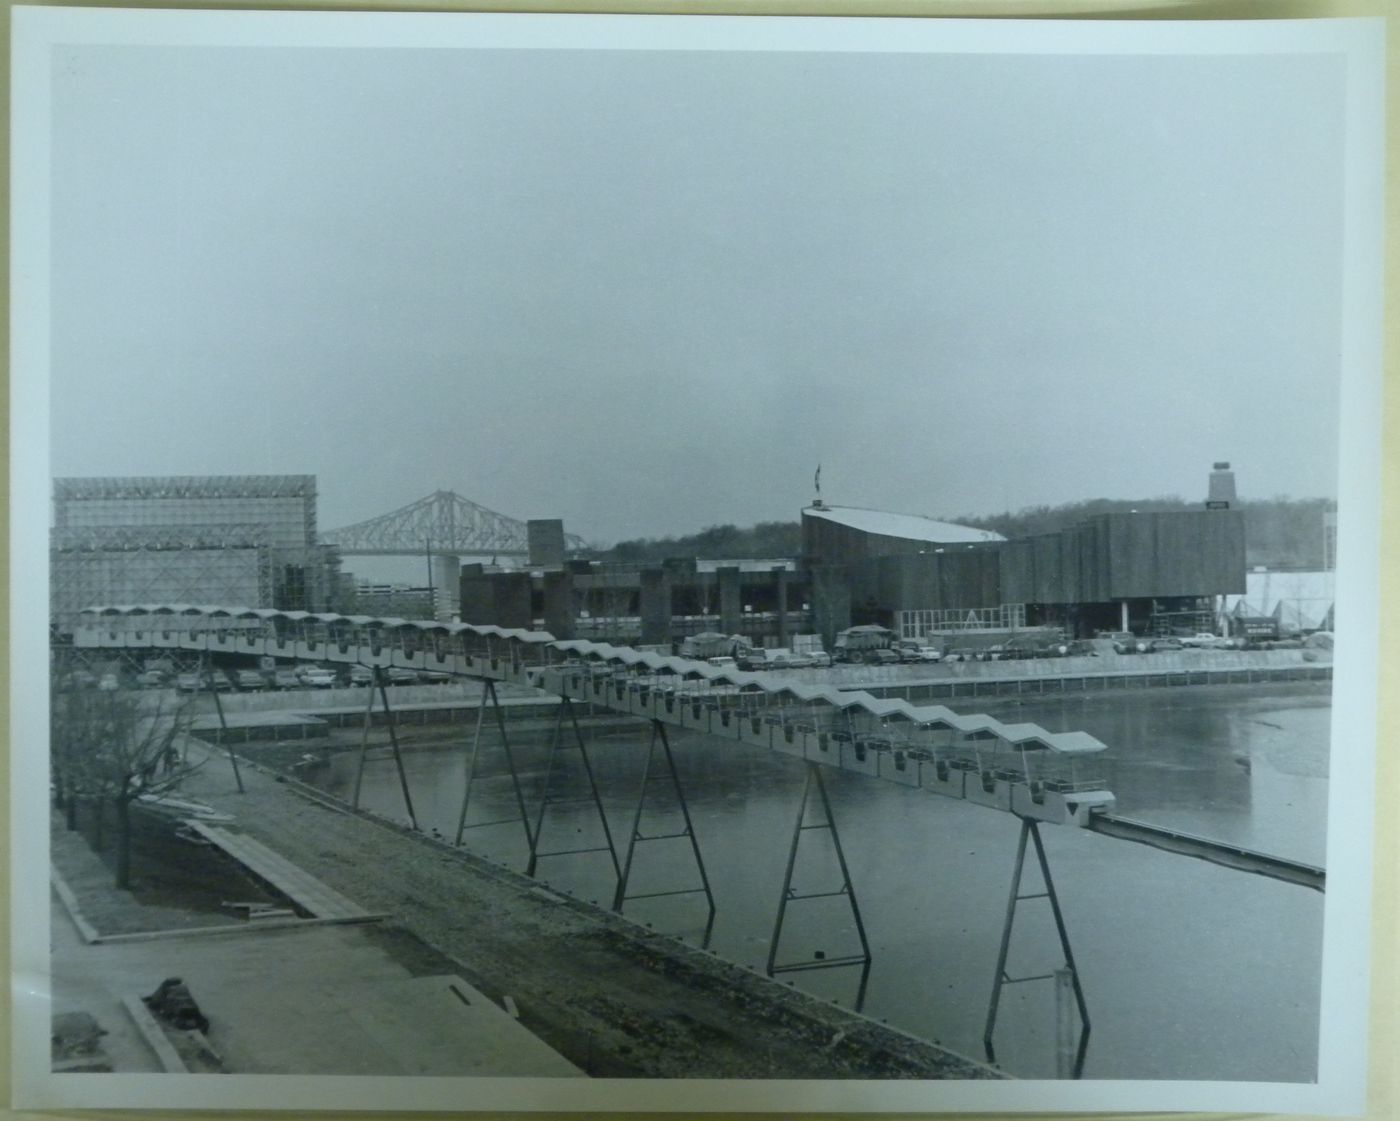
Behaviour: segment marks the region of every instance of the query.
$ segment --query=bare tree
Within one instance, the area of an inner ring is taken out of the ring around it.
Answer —
[[[70,687],[56,689],[52,704],[52,736],[55,788],[69,814],[70,829],[76,822],[74,807],[78,798],[94,806],[99,834],[108,804],[115,810],[117,828],[116,885],[121,890],[130,887],[131,857],[131,805],[142,797],[163,795],[179,787],[195,769],[184,758],[179,745],[190,727],[187,705],[172,706],[164,695],[142,694],[127,690],[96,690]]]

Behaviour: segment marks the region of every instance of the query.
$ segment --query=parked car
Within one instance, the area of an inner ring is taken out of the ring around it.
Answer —
[[[159,670],[146,670],[136,676],[135,682],[138,687],[144,689],[152,689],[165,687],[166,681],[166,676],[164,672]]]
[[[1099,651],[1091,640],[1077,639],[1079,640],[1073,640],[1069,643],[1068,652],[1069,656],[1098,656]]]
[[[246,691],[261,691],[267,687],[267,680],[260,671],[252,669],[243,669],[236,672],[235,681],[239,690]]]
[[[281,690],[301,688],[302,680],[293,669],[276,669],[273,674],[271,682],[272,688]]]
[[[233,682],[226,672],[220,669],[213,669],[208,673],[207,678],[214,690],[222,692],[233,690],[234,686]]]
[[[185,672],[176,676],[176,688],[182,692],[196,692],[209,688],[209,679],[207,674],[201,674],[197,672]]]
[[[313,688],[333,688],[337,682],[335,671],[324,667],[316,666],[307,668],[301,675],[301,681],[305,686]]]
[[[448,684],[452,679],[452,674],[442,671],[432,671],[426,670],[421,672],[420,676],[423,683],[428,684]]]
[[[887,648],[880,648],[866,651],[865,659],[868,664],[877,665],[895,665],[901,662],[900,656],[895,650]]]
[[[919,662],[919,645],[916,640],[906,639],[898,642],[892,647],[901,662],[911,664]]]
[[[942,659],[942,655],[941,651],[934,647],[926,646],[920,646],[917,651],[917,661],[923,663],[939,663]]]
[[[830,655],[823,651],[816,651],[806,655],[811,666],[821,668],[826,668],[832,666],[832,659]]]
[[[404,684],[416,684],[420,679],[419,671],[406,667],[389,667],[385,672],[387,683],[395,685]]]
[[[103,691],[115,691],[120,688],[120,683],[117,674],[108,672],[102,675],[98,683],[98,688]]]
[[[349,673],[349,681],[351,685],[368,685],[373,682],[374,676],[372,668],[358,664],[351,667]]]
[[[738,664],[735,658],[728,656],[715,656],[707,659],[708,664],[715,667],[723,669],[736,669]]]
[[[1179,650],[1185,649],[1181,640],[1173,637],[1162,637],[1151,640],[1149,644],[1149,652],[1159,652]]]
[[[1129,632],[1113,632],[1108,637],[1112,638],[1114,651],[1119,654],[1127,654],[1146,653],[1148,649],[1148,643],[1146,639],[1141,639]]]
[[[1211,632],[1198,632],[1192,635],[1181,638],[1182,646],[1188,648],[1210,648],[1219,647],[1222,643],[1221,637]]]

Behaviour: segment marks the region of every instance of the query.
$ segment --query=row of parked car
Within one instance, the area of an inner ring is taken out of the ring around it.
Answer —
[[[820,667],[829,667],[832,663],[831,656],[822,651],[808,653],[783,650],[756,649],[741,651],[737,657],[728,655],[713,656],[706,659],[707,663],[718,668],[735,668],[750,672]]]
[[[951,648],[945,652],[944,660],[949,662],[964,661],[998,661],[1097,656],[1099,652],[1094,643],[1088,640],[1076,639],[1060,639],[1040,642],[1011,642],[995,644],[980,649],[967,649]]]
[[[1112,640],[1114,651],[1119,654],[1136,654],[1194,649],[1245,649],[1249,644],[1243,639],[1224,637],[1208,632],[1199,632],[1192,635],[1154,637],[1136,636],[1128,632],[1113,632],[1105,636]]]

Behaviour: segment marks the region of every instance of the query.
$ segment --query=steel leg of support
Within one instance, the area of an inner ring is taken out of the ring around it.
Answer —
[[[532,851],[535,846],[535,839],[533,835],[520,784],[505,726],[503,712],[497,693],[494,680],[487,678],[485,683],[491,699],[516,798],[520,820],[526,835],[527,844]]]
[[[590,795],[599,817],[616,878],[622,878],[614,842],[601,801],[588,753],[587,746],[577,719],[577,715],[571,698],[563,697],[564,709],[568,713],[587,780],[589,785]]]
[[[984,1048],[989,1062],[996,1063],[993,1037],[1003,985],[1055,978],[1055,972],[1013,979],[1006,972],[1006,965],[1018,901],[1025,899],[1046,898],[1050,903],[1061,947],[1082,1026],[1072,1077],[1078,1079],[1082,1074],[1090,1032],[1090,1021],[1078,971],[1075,964],[1062,912],[1037,824],[1032,818],[1022,818],[1015,863],[998,955],[996,971],[983,1038]],[[1045,890],[1027,895],[1020,894],[1028,836],[1033,841]]]
[[[550,801],[550,792],[557,758],[565,708],[565,702],[561,699],[551,742],[550,750],[542,792],[530,845],[530,853],[526,870],[527,875],[533,877],[536,871],[539,857],[538,845],[543,830],[545,814]]]
[[[613,910],[620,912],[623,906],[627,885],[629,881],[636,846],[640,833],[640,823],[645,801],[645,796],[650,777],[651,767],[657,735],[657,721],[651,723],[650,736],[639,792],[629,833],[629,839],[625,857],[614,895]]]
[[[378,676],[378,671],[376,667],[372,672],[371,681],[367,690],[367,702],[363,721],[362,738],[352,797],[352,808],[358,810],[367,755],[369,733],[372,722],[372,711],[375,694],[375,686]]]
[[[657,727],[660,733],[666,763],[685,824],[685,834],[689,841],[707,901],[708,909],[707,923],[702,941],[702,948],[708,947],[716,915],[716,906],[686,800],[671,750],[667,730],[663,723],[657,722]]]
[[[842,846],[818,764],[808,761],[802,798],[793,831],[778,909],[771,938],[766,971],[770,977],[779,973],[838,967],[857,964],[862,966],[855,1007],[858,1012],[863,1004],[873,958]],[[778,964],[777,955],[789,902],[845,896],[850,906],[861,947],[861,954],[836,958]],[[830,833],[842,878],[841,886],[837,890],[796,895],[792,889],[792,880],[799,847],[803,832],[821,829]],[[824,818],[820,823],[807,824],[806,818],[814,786],[820,801]]]
[[[1086,1056],[1091,1027],[1086,1001],[1070,943],[1065,922],[1051,875],[1047,857],[1036,825],[1032,821],[1030,832],[1035,846],[1046,889],[1046,895],[1051,906],[1059,939],[1065,960],[1065,966],[1070,974],[1071,984],[1082,1025],[1079,1043],[1071,1077],[1077,1079],[1081,1076]]]
[[[454,844],[460,846],[466,825],[466,820],[471,791],[475,776],[481,736],[486,709],[487,691],[483,684],[470,754],[467,762],[464,780],[464,790]]]
[[[213,697],[220,726],[220,737],[226,749],[236,781],[238,793],[245,793],[245,789],[236,755],[228,735],[228,728],[220,697],[217,690],[214,686],[211,677],[206,676],[205,662],[201,658],[199,673],[200,682],[208,681],[209,691]]]
[[[407,812],[413,829],[418,832],[419,827],[412,803],[409,787],[397,738],[394,715],[388,700],[386,687],[383,676],[376,666],[375,675],[379,688],[387,721],[393,755]]]
[[[627,900],[700,893],[705,895],[708,907],[707,921],[702,941],[702,948],[708,947],[714,924],[716,908],[711,887],[688,809],[688,804],[674,761],[665,724],[654,718],[651,722],[651,733],[624,863],[620,873],[612,907],[620,914]],[[678,839],[683,837],[688,839],[701,882],[701,887],[629,895],[627,891],[634,855],[638,843],[657,840]],[[684,823],[682,831],[648,836],[641,833],[641,820],[652,775],[652,766],[658,737],[662,746],[662,755],[670,782],[677,799]]]

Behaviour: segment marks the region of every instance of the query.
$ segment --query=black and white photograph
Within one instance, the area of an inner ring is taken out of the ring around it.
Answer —
[[[1155,1110],[1345,1113],[1365,1103],[1380,526],[1381,23],[1372,19],[1188,23],[14,9],[11,655],[16,1104],[30,1107],[750,1111]]]

